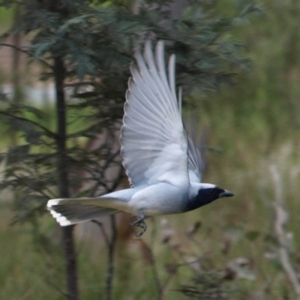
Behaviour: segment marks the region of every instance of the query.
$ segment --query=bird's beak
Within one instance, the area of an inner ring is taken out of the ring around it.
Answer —
[[[226,197],[231,197],[235,195],[231,192],[227,190],[223,190],[225,191],[219,194],[219,198]]]

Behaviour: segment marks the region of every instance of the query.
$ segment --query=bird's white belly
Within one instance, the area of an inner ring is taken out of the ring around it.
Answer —
[[[160,184],[153,185],[141,190],[134,194],[128,204],[130,208],[131,213],[138,215],[142,213],[146,216],[160,215],[165,214],[174,214],[182,212],[183,203],[188,197],[188,184],[183,184],[177,187],[167,183],[158,183]]]

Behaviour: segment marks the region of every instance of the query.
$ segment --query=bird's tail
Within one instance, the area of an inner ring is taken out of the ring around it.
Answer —
[[[47,204],[47,208],[58,223],[62,226],[66,226],[75,224],[91,220],[100,217],[104,215],[116,213],[123,209],[124,204],[124,200],[108,197],[98,198],[77,198],[55,199],[49,200]]]

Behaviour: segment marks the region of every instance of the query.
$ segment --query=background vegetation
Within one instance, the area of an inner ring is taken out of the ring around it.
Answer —
[[[214,182],[235,192],[235,198],[218,201],[202,209],[184,215],[156,218],[142,239],[129,238],[125,241],[118,241],[115,257],[115,270],[113,292],[113,299],[183,299],[192,295],[197,299],[211,299],[217,295],[218,299],[293,299],[297,297],[289,276],[282,264],[275,225],[277,219],[273,203],[281,190],[285,208],[289,216],[286,229],[288,233],[285,246],[294,270],[298,274],[299,262],[299,200],[300,161],[299,118],[300,105],[298,100],[300,73],[300,41],[298,23],[300,8],[299,0],[289,1],[265,0],[263,4],[265,13],[257,17],[253,16],[250,23],[244,19],[235,19],[236,25],[226,35],[230,40],[244,43],[243,54],[251,60],[250,68],[240,71],[234,78],[235,83],[228,86],[222,85],[190,92],[185,108],[186,118],[191,118],[190,105],[193,105],[192,123],[201,138],[203,131],[208,135],[207,145],[212,149],[207,155],[208,160],[204,178],[204,182]],[[63,299],[64,261],[60,248],[58,230],[55,223],[48,214],[14,226],[9,226],[12,219],[20,215],[20,209],[14,200],[16,189],[2,191],[0,217],[1,258],[0,267],[0,299]],[[88,239],[89,233],[77,236],[76,245],[78,256],[79,285],[82,299],[101,299],[106,297],[107,267],[107,247],[101,235]],[[232,16],[236,14],[231,1],[214,1],[215,15]],[[13,142],[7,124],[1,123],[1,149],[6,150]],[[44,124],[53,129],[54,108],[48,103],[37,108],[47,111],[48,117],[43,119]],[[11,21],[12,11],[2,7],[0,20],[5,27]],[[4,86],[10,80],[5,69],[0,69],[1,82]],[[25,78],[28,71],[25,67],[21,77],[23,83],[36,80]],[[274,181],[274,173],[280,176],[280,182]],[[23,138],[17,136],[17,142],[24,142]],[[80,129],[80,121],[73,128]],[[120,87],[120,92],[126,89],[125,85]],[[6,169],[4,160],[1,168]],[[17,215],[12,209],[18,208]],[[276,165],[276,171],[270,167]],[[37,72],[31,69],[32,74]]]

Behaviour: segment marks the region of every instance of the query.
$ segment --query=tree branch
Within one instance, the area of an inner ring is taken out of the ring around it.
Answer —
[[[106,278],[106,300],[111,300],[112,298],[113,285],[114,273],[115,268],[114,265],[114,255],[116,244],[117,236],[117,232],[115,215],[110,215],[111,226],[112,234],[111,233],[111,238],[108,249],[108,264]]]
[[[51,138],[57,139],[57,134],[56,134],[48,129],[42,125],[32,120],[30,120],[26,118],[17,116],[4,111],[0,111],[0,114],[13,118],[13,119],[25,122],[32,124],[41,129],[49,135],[47,136],[53,137]]]
[[[108,249],[108,263],[106,277],[106,300],[111,300],[112,298],[113,285],[114,271],[114,254],[116,245],[117,237],[117,231],[115,215],[110,215],[111,228],[112,230],[110,240],[102,223],[96,220],[92,220],[92,222],[98,225],[104,238],[106,245]]]
[[[300,300],[300,284],[296,270],[294,268],[289,255],[288,247],[288,243],[286,238],[286,234],[284,228],[287,222],[288,218],[288,214],[284,208],[282,188],[282,184],[279,173],[276,167],[273,164],[270,168],[271,175],[272,174],[275,192],[275,199],[274,203],[275,215],[275,220],[274,224],[275,232],[279,246],[279,255],[280,261],[292,285],[297,296],[297,300]]]
[[[14,45],[6,43],[0,43],[0,46],[13,48],[14,49],[23,53],[31,57],[33,57],[31,53],[28,51],[20,47],[18,47]],[[36,59],[41,62],[43,64],[49,68],[53,70],[53,66],[45,61],[39,58]]]
[[[107,247],[109,247],[110,242],[108,237],[107,232],[106,232],[102,222],[100,222],[97,220],[91,220],[92,223],[94,223],[98,226],[99,226],[100,229],[105,241]]]
[[[162,300],[163,298],[163,292],[164,292],[162,283],[161,282],[158,275],[156,263],[151,246],[147,247],[149,258],[150,256],[150,262],[152,269],[153,276],[155,283],[157,291],[157,300]],[[150,245],[154,245],[154,241],[156,234],[156,228],[153,218],[152,221],[152,227],[151,236]]]

